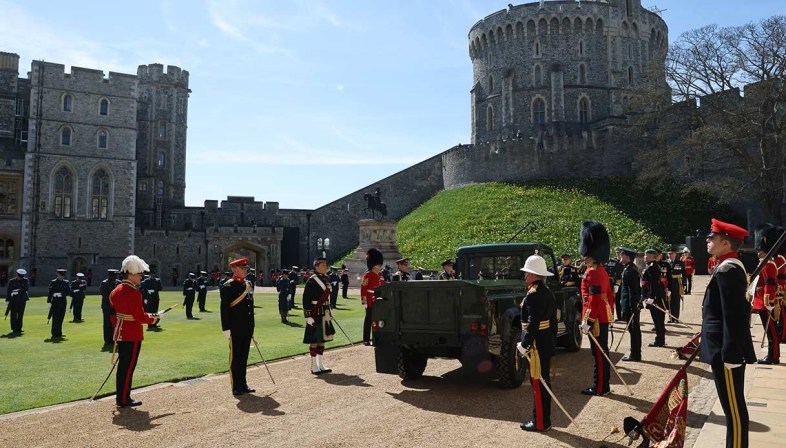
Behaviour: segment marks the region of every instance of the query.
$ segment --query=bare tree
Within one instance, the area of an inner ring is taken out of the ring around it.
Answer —
[[[665,64],[666,80],[672,89],[672,104],[666,107],[650,108],[649,112],[641,115],[636,127],[645,140],[638,161],[641,182],[656,184],[675,177],[684,182],[686,191],[697,190],[710,193],[731,201],[743,199],[760,204],[770,221],[779,222],[783,219],[784,190],[786,186],[786,73],[786,16],[774,16],[766,20],[737,27],[721,27],[710,25],[684,33],[669,49]],[[642,85],[639,95],[652,98]]]

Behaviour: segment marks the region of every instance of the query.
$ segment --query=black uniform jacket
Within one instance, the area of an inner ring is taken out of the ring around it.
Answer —
[[[540,353],[552,354],[554,346],[557,325],[556,318],[556,302],[553,294],[546,286],[543,281],[536,281],[529,287],[527,295],[522,303],[521,315],[522,329],[522,347],[529,348],[535,342]]]
[[[220,289],[220,300],[221,322],[223,331],[230,330],[234,334],[252,334],[254,329],[254,321],[253,298],[246,292],[251,290],[252,286],[248,281],[241,281],[233,278],[226,281]],[[233,301],[237,303],[232,306]],[[237,301],[242,296],[244,297]]]
[[[630,263],[625,266],[622,272],[622,279],[620,295],[620,299],[622,311],[631,313],[637,310],[639,304],[641,299],[641,287],[640,283],[641,279],[635,263]]]
[[[748,320],[751,310],[751,305],[746,299],[747,275],[743,268],[729,261],[725,261],[716,268],[706,289],[702,306],[702,327],[700,351],[700,361],[707,363],[720,362],[732,364],[752,363],[756,362],[756,355],[753,345]]]
[[[641,278],[641,285],[642,301],[651,298],[660,306],[663,307],[663,299],[665,299],[666,295],[661,282],[661,266],[655,262],[651,262],[645,269]]]

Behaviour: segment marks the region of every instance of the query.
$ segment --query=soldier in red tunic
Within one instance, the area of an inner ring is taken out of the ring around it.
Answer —
[[[685,275],[683,278],[683,283],[686,296],[687,295],[691,294],[692,284],[692,278],[695,272],[695,260],[692,256],[689,249],[686,246],[683,250],[683,255],[681,258],[684,264],[685,268]]]
[[[583,314],[584,322],[581,328],[587,333],[592,332],[604,352],[608,353],[608,341],[609,323],[613,320],[614,296],[611,290],[609,277],[604,267],[604,263],[608,261],[610,250],[610,242],[608,234],[603,224],[595,221],[584,221],[582,225],[579,251],[587,268],[581,286],[581,291],[583,302]],[[581,391],[584,395],[605,395],[609,393],[610,365],[596,343],[592,342],[591,347],[594,360],[594,380],[593,385]]]
[[[119,357],[117,369],[116,384],[116,404],[121,407],[142,405],[141,401],[135,400],[130,397],[133,375],[137,362],[143,338],[143,324],[156,324],[161,316],[144,312],[141,292],[137,288],[142,279],[142,273],[149,270],[148,265],[138,256],[130,255],[122,262],[121,273],[123,280],[110,294],[110,318],[114,327],[114,337],[116,349]]]
[[[781,311],[779,320],[780,332],[780,343],[786,343],[786,303],[784,300],[784,294],[786,291],[786,244],[779,247],[779,254],[774,259],[778,269],[777,281],[778,283],[778,290],[776,294],[779,305]],[[777,234],[781,234],[786,230],[782,227],[778,227]]]
[[[363,276],[361,283],[361,300],[365,310],[365,317],[363,327],[363,344],[367,346],[371,345],[371,317],[372,309],[375,299],[374,292],[375,288],[384,284],[381,273],[384,261],[382,253],[377,248],[371,248],[366,253],[366,261],[368,270]]]
[[[759,364],[779,364],[779,346],[780,340],[776,325],[776,320],[781,315],[776,295],[778,285],[777,280],[778,269],[774,261],[770,260],[764,267],[758,277],[753,300],[753,310],[757,312],[766,331],[768,343],[768,353],[766,357],[758,360]],[[777,230],[773,225],[765,224],[755,230],[755,248],[760,260],[764,258],[779,236]]]

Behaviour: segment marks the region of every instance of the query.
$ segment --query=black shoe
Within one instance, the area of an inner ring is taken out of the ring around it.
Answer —
[[[648,347],[661,347],[665,346],[665,343],[663,342],[653,341],[648,344]]]
[[[779,359],[772,359],[768,357],[767,357],[757,360],[758,364],[772,365],[776,365],[780,363]]]
[[[127,404],[118,404],[119,407],[134,407],[142,405],[142,402],[138,400],[131,399]]]
[[[538,430],[534,421],[528,421],[530,422],[520,424],[520,428],[525,431],[534,432],[544,432],[552,428],[550,424],[543,425],[545,426],[543,430]]]
[[[601,396],[606,395],[610,393],[609,389],[604,393],[601,394],[597,392],[597,390],[593,387],[589,387],[581,391],[582,394],[592,396],[596,395]]]
[[[255,391],[255,389],[252,389],[247,386],[244,387],[239,390],[243,393],[254,393]]]
[[[243,394],[244,392],[242,390],[238,389],[234,389],[232,392],[233,395],[235,396],[239,396]]]
[[[620,360],[625,361],[637,362],[642,360],[640,356],[626,355]]]
[[[371,346],[371,343],[368,341],[363,341],[363,345],[366,346]]]

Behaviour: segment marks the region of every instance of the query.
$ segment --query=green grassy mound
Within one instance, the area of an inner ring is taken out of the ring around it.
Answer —
[[[557,254],[567,253],[577,256],[580,221],[592,219],[602,222],[609,232],[613,246],[620,245],[641,251],[649,247],[663,247],[668,243],[683,243],[686,235],[695,235],[697,229],[707,229],[711,217],[734,221],[740,220],[728,207],[696,195],[681,196],[678,185],[673,191],[655,193],[646,189],[634,187],[633,182],[627,179],[591,179],[581,180],[538,182],[521,185],[494,183],[480,184],[441,192],[399,221],[397,229],[397,244],[402,253],[411,259],[412,265],[438,270],[442,260],[454,257],[457,247],[468,245],[507,242],[526,222],[533,221],[537,230],[523,232],[514,241],[537,241],[551,246]]]

